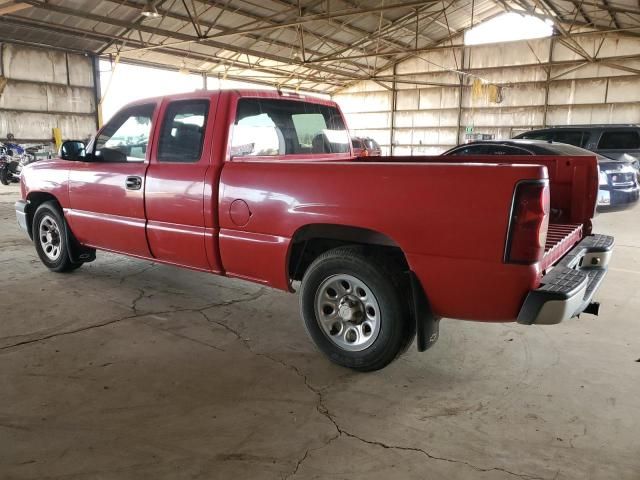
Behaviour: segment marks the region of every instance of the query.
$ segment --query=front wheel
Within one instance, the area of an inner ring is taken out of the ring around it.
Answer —
[[[408,301],[402,293],[401,275],[387,259],[376,255],[361,247],[341,247],[329,251],[318,257],[307,270],[302,281],[300,303],[303,320],[308,333],[318,348],[334,362],[343,366],[362,371],[370,371],[383,368],[404,352],[415,336],[415,326],[411,320]]]
[[[34,215],[32,228],[33,234],[33,238],[36,250],[43,264],[52,271],[57,272],[68,272],[78,268],[83,264],[74,262],[70,259],[70,248],[66,231],[66,224],[61,212],[54,202],[48,201],[39,206]]]

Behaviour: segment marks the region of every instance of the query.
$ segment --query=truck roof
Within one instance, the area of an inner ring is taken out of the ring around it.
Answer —
[[[616,128],[614,129],[623,128],[639,128],[639,125],[633,124],[574,124],[572,125],[554,125],[541,128],[535,128],[526,132],[537,131],[549,130],[562,129],[599,129]]]
[[[337,105],[334,101],[314,96],[283,91],[271,90],[247,89],[221,89],[217,90],[197,90],[190,92],[150,97],[133,101],[124,106],[129,106],[143,104],[151,102],[157,102],[164,99],[175,100],[182,100],[196,98],[210,98],[217,95],[222,95],[231,96],[239,98],[274,98],[290,100],[302,101],[330,106]]]

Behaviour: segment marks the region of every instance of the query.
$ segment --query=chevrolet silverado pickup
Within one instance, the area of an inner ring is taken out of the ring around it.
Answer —
[[[26,166],[21,179],[22,200],[16,203],[17,222],[31,237],[41,261],[53,272],[69,272],[96,258],[96,249],[241,279],[288,291],[299,290],[300,311],[306,330],[318,348],[337,364],[363,371],[381,369],[407,349],[415,337],[420,352],[437,342],[440,318],[531,324],[554,324],[585,312],[597,314],[598,306],[592,299],[606,272],[613,246],[613,237],[591,233],[598,186],[596,156],[561,156],[387,157],[355,158],[340,109],[333,102],[281,92],[245,91],[205,91],[139,101],[119,111],[87,145],[77,141],[64,142],[59,158]]]

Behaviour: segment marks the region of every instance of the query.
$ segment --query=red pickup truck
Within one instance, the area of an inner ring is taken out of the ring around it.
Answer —
[[[94,259],[96,250],[106,250],[163,263],[240,278],[291,292],[300,283],[300,309],[307,331],[320,350],[341,365],[360,370],[381,369],[404,351],[417,335],[418,349],[425,350],[437,340],[440,317],[491,322],[517,321],[524,324],[552,324],[599,308],[591,299],[606,273],[614,238],[591,233],[599,177],[595,156],[411,157],[354,158],[342,114],[334,102],[284,93],[257,91],[204,91],[140,101],[123,108],[86,146],[81,142],[64,142],[60,158],[28,165],[21,178],[22,200],[16,203],[17,222],[28,232],[44,265],[54,272],[71,271]]]

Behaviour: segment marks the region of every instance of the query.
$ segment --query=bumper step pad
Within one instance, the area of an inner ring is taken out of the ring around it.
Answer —
[[[592,235],[586,237],[561,259],[555,267],[541,279],[541,286],[529,293],[521,310],[518,317],[518,322],[525,324],[553,324],[580,314],[588,307],[595,292],[604,279],[614,243],[614,238],[606,235]]]

